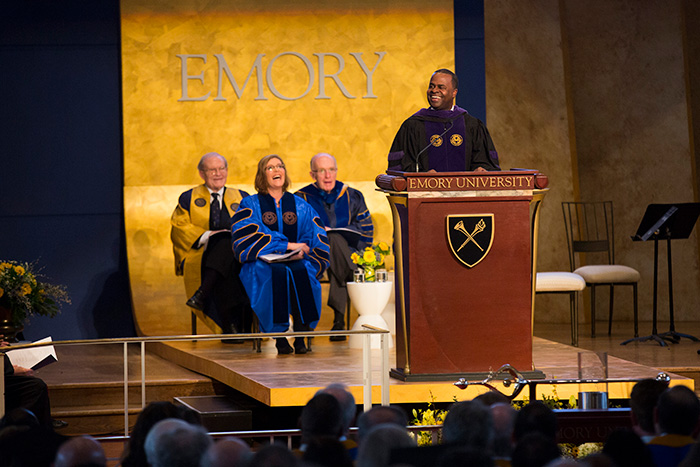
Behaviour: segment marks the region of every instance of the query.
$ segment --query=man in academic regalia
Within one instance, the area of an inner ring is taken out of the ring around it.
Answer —
[[[171,234],[177,275],[184,275],[186,292],[189,298],[186,303],[215,333],[249,332],[252,315],[248,298],[239,277],[241,266],[234,256],[231,247],[231,219],[242,199],[249,195],[245,191],[225,186],[228,172],[227,160],[216,152],[204,154],[198,165],[199,174],[204,183],[181,194],[171,220],[172,227]]]
[[[388,158],[388,169],[410,172],[496,171],[500,169],[497,153],[492,140],[484,123],[468,114],[467,111],[454,104],[458,89],[458,78],[451,70],[439,69],[432,74],[427,92],[428,108],[422,109],[404,121],[394,139]]]
[[[337,162],[332,155],[325,153],[318,153],[311,160],[311,176],[316,182],[302,188],[296,193],[314,207],[326,229],[330,244],[330,264],[328,271],[330,286],[328,304],[334,311],[334,322],[332,330],[345,330],[345,310],[348,303],[346,282],[352,279],[356,266],[351,259],[351,254],[355,251],[362,250],[367,246],[371,245],[373,237],[373,223],[362,193],[337,180]],[[346,341],[346,336],[331,336],[330,341]]]

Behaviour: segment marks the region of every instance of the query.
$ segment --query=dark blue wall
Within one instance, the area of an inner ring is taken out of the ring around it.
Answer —
[[[66,285],[73,300],[56,319],[34,318],[26,328],[25,338],[35,340],[50,335],[57,339],[134,336],[126,257],[122,193],[123,177],[122,152],[119,11],[118,0],[22,0],[4,5],[0,20],[0,88],[3,94],[0,109],[0,126],[2,138],[2,163],[0,173],[0,260],[37,261],[50,281]],[[455,1],[456,72],[460,77],[459,104],[478,118],[485,119],[483,0]]]
[[[32,340],[51,335],[56,339],[135,336],[128,284],[123,224],[122,181],[122,161],[119,12],[118,1],[24,0],[4,6],[0,21],[0,88],[3,94],[0,116],[2,136],[2,167],[0,177],[0,260],[38,261],[49,281],[66,285],[72,301],[56,319],[35,318],[26,326],[25,337]]]

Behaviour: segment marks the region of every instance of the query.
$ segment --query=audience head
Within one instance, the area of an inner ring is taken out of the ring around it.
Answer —
[[[283,445],[279,444],[270,444],[258,450],[254,455],[248,467],[297,467],[300,463],[296,456],[287,448]]]
[[[343,422],[344,434],[348,433],[350,427],[355,419],[356,411],[357,410],[354,396],[348,390],[346,385],[339,383],[334,383],[319,391],[315,394],[320,394],[322,393],[329,394],[336,398],[340,405],[343,412]]]
[[[253,455],[248,444],[240,439],[233,437],[226,437],[216,441],[209,447],[200,460],[200,467],[234,467],[247,466]]]
[[[375,406],[363,413],[359,416],[357,421],[358,431],[358,444],[361,444],[369,431],[374,427],[385,423],[394,424],[405,429],[408,424],[408,420],[404,411],[399,408],[391,406]]]
[[[492,467],[496,465],[489,454],[481,449],[469,447],[452,447],[443,454],[439,456],[435,465],[438,467],[457,467],[461,466],[476,467]]]
[[[146,458],[151,467],[198,467],[200,460],[212,443],[212,439],[203,427],[190,424],[180,419],[170,418],[156,423],[147,435],[145,445]]]
[[[635,432],[628,430],[615,430],[606,439],[603,449],[603,453],[607,455],[614,463],[618,467],[653,467],[654,464],[651,452],[643,441]]]
[[[512,443],[514,426],[517,412],[509,403],[503,403],[499,402],[490,406],[493,422],[494,437],[493,444],[493,452],[496,457],[508,458],[511,456],[513,444]]]
[[[353,467],[353,461],[345,445],[337,438],[330,436],[319,436],[311,439],[307,445],[302,457],[303,462],[314,466],[333,467]]]
[[[554,438],[545,435],[540,432],[535,431],[524,435],[523,437],[519,439],[513,451],[511,462],[512,467],[541,467],[554,460],[560,457],[560,452]]]
[[[226,159],[216,152],[211,152],[203,155],[198,164],[199,175],[203,179],[206,186],[214,191],[217,191],[223,188],[226,183],[228,171],[228,165]]]
[[[316,186],[323,191],[330,193],[333,189],[335,187],[337,175],[337,163],[335,159],[332,155],[325,153],[318,153],[312,157],[310,165],[311,165],[311,170],[310,175],[315,181]]]
[[[533,401],[519,410],[516,416],[513,434],[513,438],[517,444],[524,435],[534,432],[538,432],[552,439],[556,438],[557,422],[555,413],[543,403],[538,401]]]
[[[489,408],[480,402],[476,401],[462,401],[452,405],[445,418],[442,431],[443,437],[445,443],[454,443],[462,446],[486,449],[490,451],[492,448],[493,436],[493,419]]]
[[[630,395],[630,404],[633,430],[640,436],[651,436],[656,434],[654,419],[654,411],[660,394],[668,388],[668,382],[649,378],[640,381],[635,384]]]
[[[100,443],[91,436],[81,436],[70,439],[61,445],[56,455],[54,463],[54,467],[104,467],[106,464],[106,457],[103,449]]]
[[[683,435],[692,435],[698,426],[700,418],[700,402],[694,392],[685,386],[674,386],[663,392],[659,397],[656,410],[656,419],[659,433]]]
[[[391,450],[405,448],[416,447],[415,441],[408,433],[405,427],[401,427],[391,423],[377,425],[369,430],[359,447],[357,462],[358,467],[386,467],[390,465]]]
[[[168,401],[156,401],[148,404],[139,415],[135,423],[127,446],[122,461],[123,467],[142,466],[146,464],[146,457],[144,447],[146,437],[148,433],[155,424],[160,421],[169,418],[182,418],[191,423],[196,423],[189,420],[196,418],[189,412],[194,412],[182,406],[178,406]]]
[[[324,436],[331,436],[339,439],[343,434],[343,414],[341,406],[337,399],[333,396],[325,393],[315,395],[311,400],[310,399],[302,410],[301,421],[302,443],[308,443],[313,437]]]
[[[510,404],[509,399],[504,395],[497,391],[493,390],[490,390],[477,396],[472,400],[478,401],[482,403],[487,406],[490,406],[497,403],[501,403]]]
[[[270,187],[278,183],[278,178],[283,191],[286,191],[291,184],[291,181],[286,172],[286,167],[281,157],[275,154],[271,154],[263,157],[258,164],[254,185],[256,190],[260,194],[268,194]]]
[[[598,452],[586,456],[579,460],[579,465],[590,467],[619,467],[610,457],[603,453]]]

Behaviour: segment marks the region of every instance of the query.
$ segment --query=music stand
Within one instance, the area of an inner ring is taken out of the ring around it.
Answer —
[[[700,341],[697,337],[687,334],[679,333],[675,331],[673,301],[671,239],[687,239],[692,231],[700,213],[700,203],[679,203],[675,204],[649,204],[636,234],[632,237],[633,241],[646,241],[650,239],[654,240],[653,324],[652,335],[629,339],[621,343],[621,346],[633,341],[643,342],[649,340],[654,340],[662,346],[666,346],[666,340],[673,343],[679,343],[681,338],[687,338],[697,342]],[[658,281],[658,240],[666,240],[667,244],[668,277],[669,297],[669,313],[670,327],[667,333],[657,334],[657,303]]]

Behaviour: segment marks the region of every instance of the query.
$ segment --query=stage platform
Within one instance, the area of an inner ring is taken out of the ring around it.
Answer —
[[[150,349],[168,361],[212,378],[270,407],[303,406],[317,390],[331,383],[343,383],[349,386],[358,404],[363,404],[362,350],[349,348],[347,342],[330,342],[326,336],[313,339],[313,352],[303,355],[278,355],[271,339],[263,340],[262,353],[255,353],[250,343],[231,345],[217,341],[179,342],[156,345]],[[626,337],[615,330],[612,337],[602,336],[594,339],[581,335],[579,348],[555,341],[567,340],[568,325],[538,325],[535,332],[548,337],[533,337],[533,357],[535,369],[542,371],[547,379],[565,379],[578,377],[578,352],[609,352],[609,378],[622,380],[652,378],[662,370],[670,374],[672,385],[683,384],[695,390],[694,376],[700,371],[700,356],[696,355],[700,344],[685,339],[680,343],[663,348],[652,342],[618,345]],[[390,400],[392,404],[439,402],[470,399],[487,390],[484,386],[474,385],[462,390],[453,385],[454,380],[439,382],[405,382],[390,379]],[[537,386],[537,398],[556,396],[563,400],[578,394],[579,388],[577,384],[541,385]],[[380,350],[372,350],[373,403],[380,404]],[[608,389],[610,399],[628,399],[634,382],[610,382]],[[686,332],[700,332],[700,324],[695,323]],[[390,353],[390,368],[396,364],[393,348]],[[504,393],[511,393],[510,389],[501,387]],[[526,390],[518,398],[529,395]],[[590,391],[596,388],[587,387],[582,389]]]

